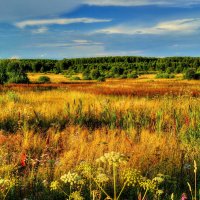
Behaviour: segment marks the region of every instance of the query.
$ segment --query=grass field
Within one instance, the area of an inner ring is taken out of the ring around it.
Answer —
[[[200,82],[181,80],[180,75],[176,79],[168,80],[154,79],[154,75],[144,75],[136,80],[124,80],[110,79],[102,83],[77,81],[72,83],[61,75],[49,74],[52,84],[6,85],[1,87],[0,104],[1,109],[0,118],[0,145],[0,199],[66,199],[109,199],[118,200],[133,199],[143,200],[180,199],[181,194],[185,192],[191,198],[192,191],[193,199],[197,200],[200,186],[200,182],[195,183],[200,177],[195,169],[200,163]],[[31,81],[35,82],[41,74],[29,74]]]

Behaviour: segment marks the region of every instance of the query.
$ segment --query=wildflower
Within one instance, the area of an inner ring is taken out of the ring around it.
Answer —
[[[83,200],[84,199],[81,195],[79,191],[77,191],[73,192],[70,196],[70,199],[79,200]]]
[[[148,179],[144,177],[143,177],[141,181],[139,183],[140,185],[143,189],[152,191],[155,190],[157,185],[155,181]]]
[[[99,173],[96,177],[96,181],[100,183],[104,183],[109,181],[109,179],[107,175],[103,173]]]
[[[154,178],[153,177],[153,181],[154,181],[160,184],[160,183],[164,182],[164,178],[159,176],[158,176]]]
[[[187,194],[185,193],[183,193],[181,197],[181,200],[188,200]]]
[[[117,166],[122,163],[125,164],[127,161],[128,160],[126,156],[123,154],[116,152],[112,152],[108,153],[105,153],[103,157],[102,155],[99,159],[95,160],[98,162],[102,162],[104,163],[108,162],[109,165],[113,165]]]
[[[59,187],[59,182],[57,181],[53,181],[52,183],[51,181],[50,189],[53,190],[57,190]]]
[[[71,186],[75,184],[81,184],[79,185],[83,184],[83,179],[82,181],[81,175],[80,177],[77,173],[73,173],[69,172],[68,173],[63,175],[62,177],[61,175],[61,179],[60,177],[61,181],[63,181],[65,183],[69,183]]]
[[[83,162],[78,166],[77,166],[76,170],[77,169],[80,173],[83,177],[87,177],[85,178],[91,177],[95,170],[94,169],[89,163]]]
[[[123,175],[124,179],[127,183],[128,186],[134,186],[139,183],[142,178],[141,173],[138,171],[134,169],[126,169],[128,170],[124,171]]]
[[[25,153],[24,152],[21,156],[21,158],[20,162],[22,167],[25,167],[26,165],[26,163],[27,157]]]

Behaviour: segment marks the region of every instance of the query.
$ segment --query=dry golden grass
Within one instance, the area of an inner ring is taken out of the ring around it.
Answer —
[[[65,76],[61,74],[47,73],[28,73],[28,77],[30,80],[30,81],[34,83],[34,82],[38,82],[38,78],[41,76],[47,76],[51,79],[49,80],[54,83],[65,82],[69,81],[69,79],[65,77]]]
[[[116,151],[126,154],[130,159],[127,166],[142,170],[142,173],[151,177],[159,173],[167,174],[181,179],[193,173],[192,169],[188,170],[184,170],[184,166],[192,163],[195,158],[199,165],[200,157],[200,141],[199,137],[200,107],[200,96],[191,94],[200,92],[200,83],[196,81],[168,80],[150,80],[150,76],[148,79],[128,80],[109,80],[104,83],[89,84],[53,84],[49,89],[47,84],[39,87],[28,85],[26,89],[23,85],[14,85],[2,87],[0,95],[0,124],[1,128],[0,137],[0,176],[4,176],[8,177],[19,167],[21,167],[21,155],[27,155],[27,164],[23,169],[22,179],[24,185],[28,183],[33,184],[34,176],[36,175],[43,180],[53,180],[58,179],[60,175],[75,167],[84,161],[92,163],[106,152]],[[7,91],[9,87],[15,91]],[[94,127],[94,123],[100,124]],[[52,86],[56,85],[56,89]]]

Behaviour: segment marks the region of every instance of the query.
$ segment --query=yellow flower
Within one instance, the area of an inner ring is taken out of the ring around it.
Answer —
[[[50,189],[53,190],[57,190],[59,187],[59,182],[57,181],[53,181],[52,183],[51,181]]]

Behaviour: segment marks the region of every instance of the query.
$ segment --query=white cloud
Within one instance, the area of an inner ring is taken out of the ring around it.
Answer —
[[[120,25],[113,27],[103,29],[95,31],[95,33],[114,34],[125,34],[129,35],[142,34],[155,34],[153,35],[162,34],[167,34],[172,33],[176,34],[177,33],[186,34],[194,32],[200,29],[200,18],[190,18],[188,19],[184,19],[174,20],[162,22],[159,23],[154,26],[150,27],[135,27],[132,25]]]
[[[129,50],[125,51],[105,51],[105,50],[99,53],[96,53],[95,56],[120,56],[135,55],[140,55],[140,56],[144,54],[144,51],[138,50],[133,51],[131,50],[127,51]]]
[[[82,5],[108,6],[141,6],[148,5],[171,6],[177,6],[182,7],[187,6],[196,5],[200,4],[200,0],[0,0],[0,21],[9,21],[38,18],[45,17],[50,16],[48,17],[53,17],[58,16],[63,13],[67,13],[75,9],[76,9]]]
[[[188,6],[198,4],[200,4],[200,1],[198,0],[86,0],[85,2],[90,5],[107,6],[137,6],[152,5],[169,6]]]
[[[40,27],[40,28],[33,30],[32,31],[33,34],[42,34],[47,32],[48,30],[48,28],[46,27]]]
[[[0,21],[6,21],[21,20],[29,18],[32,18],[46,16],[51,16],[60,15],[58,14],[69,12],[81,5],[80,4],[81,0],[0,0]]]
[[[91,41],[85,40],[73,40],[74,43],[85,44],[89,43]]]
[[[39,47],[43,47],[41,48],[46,47],[51,48],[62,47],[60,48],[65,47],[73,47],[88,46],[100,46],[104,44],[102,43],[93,41],[85,40],[73,40],[72,42],[66,43],[45,43],[37,44],[34,46]]]
[[[108,19],[104,19],[88,18],[59,18],[55,19],[49,19],[33,20],[28,20],[15,23],[15,27],[16,26],[19,28],[24,28],[28,26],[37,26],[52,25],[56,25],[54,24],[60,25],[64,25],[76,23],[96,23],[105,22],[109,22],[112,20]]]

